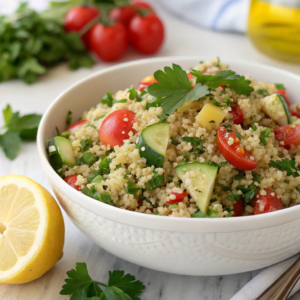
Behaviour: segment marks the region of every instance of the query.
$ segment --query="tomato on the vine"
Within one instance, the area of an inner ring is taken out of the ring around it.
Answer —
[[[107,116],[102,123],[99,132],[99,139],[103,145],[110,145],[112,148],[117,145],[122,146],[124,142],[122,141],[129,138],[129,132],[132,131],[134,135],[137,130],[133,129],[133,125],[136,121],[134,112],[129,110],[117,110]]]
[[[229,163],[233,165],[239,170],[251,170],[257,167],[258,165],[251,153],[243,149],[240,144],[240,141],[235,132],[236,132],[235,126],[228,124],[223,124],[218,128],[217,133],[217,144],[218,148],[221,153]]]
[[[164,28],[163,24],[156,14],[152,12],[144,16],[142,15],[136,15],[130,22],[128,30],[129,34],[129,39],[134,48],[142,53],[147,54],[152,54],[158,51],[162,44],[164,39]]]
[[[125,5],[125,6],[115,8],[110,11],[109,16],[110,19],[115,20],[121,23],[126,27],[130,24],[129,23],[132,19],[137,13],[137,11],[133,6],[129,5]]]
[[[101,59],[108,61],[112,61],[116,60],[122,56],[126,50],[128,42],[127,41],[127,35],[126,30],[123,24],[117,22],[110,25],[105,25],[98,23],[92,27],[89,33],[89,43],[92,51]]]
[[[69,32],[73,31],[77,32],[81,31],[84,27],[94,19],[100,15],[100,12],[96,7],[92,6],[73,6],[67,13],[65,17],[64,23],[64,27],[67,32]],[[90,46],[88,44],[88,33],[85,33],[82,37],[82,39],[86,46]]]

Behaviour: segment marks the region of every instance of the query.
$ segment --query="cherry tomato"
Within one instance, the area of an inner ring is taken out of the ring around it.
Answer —
[[[128,42],[127,41],[127,35],[126,30],[123,24],[119,23],[115,23],[111,25],[106,26],[99,23],[92,27],[89,33],[89,43],[92,51],[100,58],[106,61],[112,61],[116,60],[122,56],[126,50]]]
[[[139,83],[138,90],[141,91],[145,89],[145,88],[154,83],[157,83],[158,82],[154,77],[153,75],[150,75],[146,77]]]
[[[188,73],[187,74],[189,81],[191,81],[194,77],[192,74]],[[194,88],[194,85],[191,85],[192,88]]]
[[[73,134],[77,129],[85,124],[89,123],[88,122],[87,120],[81,120],[83,121],[79,121],[71,125],[67,128],[67,132],[70,132],[68,133]]]
[[[133,6],[129,5],[124,5],[126,6],[118,7],[117,7],[111,10],[109,14],[110,19],[115,20],[121,23],[126,27],[130,24],[129,23],[132,19],[137,13],[137,11]]]
[[[226,123],[227,129],[222,125],[218,128],[217,135],[217,145],[221,153],[225,158],[228,162],[235,166],[239,170],[251,170],[257,167],[258,163],[254,160],[251,160],[251,153],[246,151],[240,146],[240,142],[235,132],[235,128],[233,125],[229,126]],[[230,146],[228,143],[230,138],[232,138],[232,143]],[[233,132],[227,132],[227,130],[233,130]]]
[[[234,217],[242,216],[243,210],[244,212],[244,207],[241,199],[237,200],[233,205]]]
[[[87,24],[100,15],[100,12],[96,7],[92,6],[75,6],[70,9],[65,16],[64,25],[66,31],[69,32],[73,31],[78,32],[86,26]],[[82,39],[85,44],[85,45],[89,47],[88,42],[88,33],[85,33],[82,37]]]
[[[221,88],[222,86],[223,90],[226,85],[226,83],[224,83],[220,85]]]
[[[132,5],[136,6],[141,9],[152,9],[152,8],[148,3],[141,1],[137,0],[133,0],[132,3]]]
[[[176,199],[171,199],[165,202],[167,203],[164,204],[169,205],[175,203],[182,202],[186,196],[190,195],[189,194],[185,192],[181,193],[178,193],[172,192],[171,195],[175,195],[176,197]]]
[[[277,94],[281,94],[284,98],[288,106],[290,105],[289,102],[289,101],[286,96],[286,90],[277,90],[276,92]]]
[[[136,15],[131,21],[129,25],[129,39],[134,48],[142,53],[147,54],[152,54],[158,51],[161,46],[164,39],[164,28],[163,24],[159,18],[153,13],[150,13],[145,16]]]
[[[117,145],[122,146],[124,142],[122,141],[129,138],[129,132],[132,131],[135,135],[136,131],[132,128],[134,123],[136,122],[135,117],[135,112],[128,110],[116,110],[105,118],[99,130],[99,138],[103,145],[110,145],[112,148]]]
[[[300,145],[300,125],[285,125],[279,127],[273,131],[275,135],[275,137],[278,141],[282,141],[286,144],[284,145]]]
[[[66,182],[72,187],[76,189],[77,191],[81,191],[81,187],[77,185],[76,184],[77,179],[77,175],[71,175],[64,178],[65,183]]]
[[[240,125],[239,124],[243,123],[243,119],[244,120],[242,111],[239,106],[240,105],[236,105],[232,107],[231,108],[230,114],[231,113],[233,117],[232,121],[233,119],[234,124]]]
[[[260,194],[254,198],[253,202],[254,208],[254,215],[266,213],[274,211],[283,209],[285,208],[280,198],[278,198],[275,192],[270,189],[266,188],[268,189],[265,189],[266,193],[266,195],[260,195]]]

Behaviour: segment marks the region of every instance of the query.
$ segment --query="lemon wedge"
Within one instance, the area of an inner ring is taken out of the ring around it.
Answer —
[[[61,257],[64,243],[64,223],[61,211],[57,203],[47,190],[32,180],[24,176],[16,175],[9,175],[0,178],[0,283],[19,284],[29,282],[41,276],[53,267],[54,265]]]

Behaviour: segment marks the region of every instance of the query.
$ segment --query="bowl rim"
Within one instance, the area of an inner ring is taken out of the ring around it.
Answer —
[[[241,231],[265,228],[282,225],[292,221],[298,217],[300,213],[300,205],[296,205],[288,208],[270,213],[240,217],[222,218],[174,218],[163,216],[150,215],[118,208],[95,200],[77,191],[66,183],[54,170],[48,161],[45,144],[46,142],[44,134],[48,114],[58,106],[63,96],[76,87],[83,84],[93,78],[109,72],[132,66],[141,65],[153,62],[170,63],[174,61],[195,60],[202,60],[206,57],[194,56],[170,56],[168,57],[161,57],[142,59],[123,63],[99,70],[79,80],[60,93],[49,106],[43,115],[38,129],[37,138],[37,146],[39,157],[45,172],[59,188],[69,195],[68,199],[85,209],[98,215],[103,216],[107,219],[136,227],[137,225],[140,227],[159,230],[166,229],[170,231],[193,232],[218,232]],[[234,63],[242,64],[246,66],[254,66],[270,72],[274,71],[282,73],[290,77],[295,77],[300,82],[300,76],[291,72],[267,65],[248,61],[224,58],[223,61],[229,64]],[[200,227],[191,227],[196,224]]]

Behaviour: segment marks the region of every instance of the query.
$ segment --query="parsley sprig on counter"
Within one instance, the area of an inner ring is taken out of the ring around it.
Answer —
[[[50,10],[42,13],[38,13],[28,8],[26,4],[22,3],[14,16],[0,16],[0,82],[9,80],[14,78],[18,78],[29,84],[33,83],[42,75],[46,73],[48,67],[52,67],[63,61],[67,61],[70,69],[74,70],[83,67],[90,67],[95,63],[86,50],[78,34],[73,32],[71,33],[66,33],[62,23],[57,16],[57,12]]]
[[[145,288],[142,282],[135,279],[135,277],[129,274],[125,274],[124,271],[116,270],[112,272],[109,272],[109,277],[108,284],[106,284],[93,280],[88,273],[86,263],[76,263],[76,269],[73,269],[67,272],[68,278],[65,280],[66,284],[64,284],[60,293],[62,295],[71,295],[70,300],[88,299],[99,300],[110,300],[114,299],[123,300],[140,300],[140,295]],[[99,286],[106,288],[104,289],[100,288]]]
[[[0,130],[0,147],[4,152],[7,157],[12,160],[18,155],[21,145],[21,141],[34,141],[36,138],[38,126],[42,116],[37,114],[30,114],[22,116],[19,115],[19,112],[13,112],[10,106],[8,104],[3,111],[3,115],[5,124]],[[2,130],[4,133],[1,134]]]
[[[172,114],[179,107],[189,101],[195,101],[205,96],[209,95],[211,90],[216,88],[225,83],[237,93],[240,94],[248,95],[254,90],[250,85],[250,81],[230,70],[221,71],[214,75],[204,75],[199,71],[193,70],[189,72],[197,78],[196,84],[193,89],[186,72],[178,65],[172,64],[173,68],[167,67],[164,68],[164,72],[160,69],[153,74],[158,83],[151,84],[148,88],[148,92],[155,97],[162,97],[161,105],[163,109],[163,114]]]

